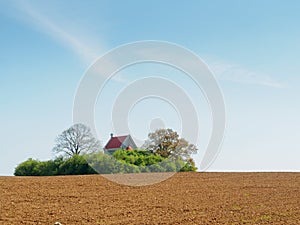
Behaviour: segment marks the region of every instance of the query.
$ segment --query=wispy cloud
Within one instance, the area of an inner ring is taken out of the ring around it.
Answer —
[[[236,83],[257,85],[270,87],[277,88],[283,88],[287,86],[287,84],[281,81],[276,79],[274,75],[267,74],[263,72],[253,70],[245,67],[236,63],[230,63],[224,60],[205,56],[204,60],[208,66],[214,73],[217,79],[221,81],[228,81]],[[186,58],[182,55],[179,55],[175,49],[174,53],[166,52],[159,48],[160,49],[146,49],[146,51],[142,51],[138,52],[141,56],[148,55],[156,55],[165,56],[165,58],[171,58],[176,61],[180,62],[184,62],[185,65],[190,65],[191,69],[195,64],[188,59],[190,58]]]
[[[39,9],[36,8],[28,2],[22,1],[18,1],[16,5],[18,9],[24,14],[26,21],[32,26],[37,27],[41,31],[46,34],[50,36],[64,46],[68,48],[73,51],[75,55],[77,55],[82,62],[88,66],[104,53],[106,48],[104,43],[95,42],[91,40],[92,38],[84,36],[84,37],[77,35],[84,32],[80,30],[75,34],[69,31],[68,27],[64,27],[56,21],[45,15],[40,13]],[[114,76],[110,79],[119,83],[127,83],[129,82],[124,76],[118,75]],[[110,68],[101,68],[101,72],[110,71],[111,68],[115,68],[116,66],[114,62],[110,62],[110,64],[106,65]],[[100,73],[98,74],[106,77],[107,74]]]
[[[85,63],[90,63],[98,57],[99,53],[99,47],[94,46],[90,46],[86,43],[83,43],[77,35],[69,33],[67,27],[62,27],[56,22],[52,20],[45,15],[42,14],[36,9],[27,1],[19,1],[16,5],[21,12],[25,14],[26,20],[34,26],[38,28],[43,32],[49,35],[63,45],[71,49],[75,54],[79,56],[81,60]]]
[[[104,53],[105,44],[98,42],[96,47],[94,41],[86,41],[87,38],[80,37],[76,34],[72,34],[67,27],[62,27],[61,23],[57,22],[43,14],[27,1],[18,1],[16,5],[20,11],[24,14],[28,22],[53,38],[63,45],[72,50],[80,59],[84,63],[88,65]],[[235,63],[229,63],[222,60],[208,59],[206,61],[208,65],[216,75],[217,79],[227,81],[250,84],[280,88],[286,87],[286,84],[280,81],[276,80],[271,76],[267,74],[251,70]],[[111,78],[116,82],[127,83],[130,82],[123,76],[120,74]],[[111,62],[111,66],[115,67],[114,62]]]
[[[244,67],[238,64],[230,63],[220,60],[207,60],[209,66],[219,80],[229,81],[234,82],[257,85],[266,86],[277,88],[283,88],[287,86],[284,82],[274,79],[271,75],[260,72],[254,71]]]

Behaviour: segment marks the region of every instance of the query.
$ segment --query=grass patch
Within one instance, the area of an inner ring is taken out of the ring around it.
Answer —
[[[273,217],[270,215],[264,215],[259,218],[262,220],[269,220]]]

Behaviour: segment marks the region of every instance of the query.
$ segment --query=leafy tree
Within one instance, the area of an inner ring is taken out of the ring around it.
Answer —
[[[91,174],[95,174],[96,172],[90,166],[87,162],[83,156],[78,155],[74,155],[73,157],[67,159],[60,164],[59,168],[58,175],[74,175]]]
[[[80,155],[75,155],[71,157],[59,157],[53,160],[44,161],[40,161],[32,159],[31,158],[20,164],[16,167],[14,175],[19,176],[42,176],[65,175],[77,175],[101,173],[101,174],[124,173],[156,172],[196,171],[195,162],[190,158],[185,163],[181,158],[173,160],[174,159],[167,159],[157,154],[151,153],[149,151],[141,150],[135,150],[129,151],[120,149],[113,154],[113,157],[102,152],[97,152]]]
[[[150,166],[149,165],[149,170],[152,172],[165,172],[164,168],[159,164],[154,164]]]
[[[123,168],[124,172],[137,172],[135,171],[144,172],[169,172],[184,171],[182,172],[189,171],[196,171],[197,169],[194,162],[192,158],[187,159],[185,163],[180,157],[176,159],[167,159],[157,154],[144,150],[134,150],[130,151],[121,149],[114,152],[113,157],[123,164],[125,167]],[[127,165],[134,166],[128,169]],[[136,168],[136,171],[133,169]]]
[[[113,153],[113,157],[118,160],[121,161],[125,162],[125,163],[134,165],[139,166],[148,166],[159,163],[160,162],[164,160],[164,158],[159,155],[148,152],[150,151],[144,150],[129,150],[131,151],[121,149],[119,150],[118,150]]]
[[[126,165],[125,160],[124,163],[118,161],[114,158],[109,155],[102,152],[94,152],[96,153],[88,154],[87,154],[84,156],[86,160],[92,168],[96,171],[101,174],[124,173],[124,165]]]
[[[164,158],[163,157],[159,155],[152,154],[150,155],[149,155],[144,158],[145,164],[147,166],[154,165],[152,164],[157,164],[163,161],[164,160],[166,159]]]
[[[193,159],[191,158],[189,158],[182,168],[181,167],[180,172],[196,171],[197,170],[197,166],[196,168],[195,163]]]
[[[165,172],[173,172],[177,171],[176,168],[176,164],[174,162],[167,160],[163,160],[160,164],[163,169],[164,167]]]
[[[56,164],[55,161],[51,160],[47,161],[38,162],[34,169],[37,176],[52,176],[57,174],[57,172],[59,165]]]
[[[84,153],[88,153],[96,151],[100,149],[101,145],[99,141],[93,137],[90,128],[89,128],[83,124],[75,124],[68,129],[62,132],[56,139],[56,144],[53,150],[55,153],[70,156],[78,155]]]
[[[159,129],[154,132],[148,134],[148,139],[143,146],[144,148],[148,149],[151,153],[156,153],[165,158],[170,158],[177,159],[181,158],[185,160],[189,159],[191,155],[192,154],[196,153],[198,149],[197,148],[194,144],[189,144],[184,138],[180,138],[177,132],[176,132],[171,129]]]
[[[38,174],[38,170],[37,172],[36,168],[40,161],[29,158],[29,159],[23,162],[16,167],[14,174],[16,176],[37,176]]]
[[[14,175],[17,176],[48,176],[59,175],[92,174],[97,173],[89,165],[86,161],[83,156],[75,155],[72,157],[63,159],[65,158],[60,157],[53,160],[45,161],[41,161],[30,159],[18,165],[15,170]]]

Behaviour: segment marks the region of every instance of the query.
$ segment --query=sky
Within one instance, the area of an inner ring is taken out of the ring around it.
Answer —
[[[44,160],[55,158],[52,152],[56,136],[73,124],[73,103],[80,82],[90,67],[97,59],[116,47],[137,41],[155,40],[173,43],[188,49],[199,56],[207,65],[213,73],[223,94],[226,110],[226,128],[222,146],[218,156],[207,171],[300,171],[300,104],[299,100],[300,94],[300,2],[295,0],[279,1],[275,0],[251,1],[228,0],[224,1],[189,1],[185,2],[163,1],[31,1],[2,0],[0,4],[0,120],[1,124],[0,133],[0,175],[12,175],[16,166],[21,162],[29,158]],[[104,146],[112,130],[112,113],[114,102],[119,95],[136,80],[147,77],[157,77],[171,81],[179,86],[186,92],[194,106],[199,118],[199,134],[196,144],[200,151],[194,158],[198,166],[205,152],[212,128],[210,109],[203,94],[184,73],[168,66],[155,63],[143,63],[125,68],[114,75],[106,84],[99,96],[95,108],[95,121],[98,137]],[[164,124],[180,133],[183,121],[176,109],[164,99],[154,98],[146,98],[133,106],[128,114],[130,133],[139,143],[147,138],[147,134],[155,127]]]

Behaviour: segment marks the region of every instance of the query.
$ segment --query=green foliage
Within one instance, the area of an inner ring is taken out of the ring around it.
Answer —
[[[89,165],[86,161],[83,156],[77,155],[72,156],[74,157],[69,158],[61,163],[59,166],[59,170],[58,171],[59,175],[71,175],[90,174],[95,174],[95,172]]]
[[[75,155],[69,158],[65,158],[59,157],[54,160],[44,161],[40,161],[31,159],[31,158],[17,166],[14,173],[15,176],[43,176],[64,175],[87,174],[93,174],[97,173],[88,165],[83,156]]]
[[[15,170],[15,176],[42,176],[65,175],[96,174],[95,173],[105,174],[124,173],[158,172],[165,172],[188,171],[196,171],[195,163],[192,159],[188,159],[186,162],[179,158],[175,160],[166,159],[159,155],[145,150],[118,150],[111,156],[102,152],[98,152],[84,155],[77,155],[67,158],[60,157],[53,160],[45,161],[41,161],[30,159],[18,165]]]
[[[54,161],[51,160],[49,161],[38,162],[34,169],[36,173],[35,174],[35,175],[40,176],[50,176],[54,175],[57,171],[57,166],[54,162]]]
[[[180,172],[196,171],[197,170],[197,166],[196,168],[195,163],[193,159],[191,158],[189,158],[182,168],[181,167]]]
[[[15,170],[14,175],[17,176],[34,176],[38,175],[36,169],[36,168],[39,163],[40,162],[31,158],[28,159],[28,160],[18,165]]]
[[[177,159],[167,159],[157,153],[152,153],[146,150],[123,150],[121,149],[114,152],[113,157],[122,163],[127,165],[135,166],[136,171],[141,172],[169,172],[184,171],[182,172],[191,171],[196,171],[197,169],[194,162],[191,158],[185,161],[181,158],[177,156]],[[126,170],[125,168],[125,172],[127,172]]]
[[[119,162],[109,155],[102,152],[98,152],[98,153],[89,154],[85,155],[85,158],[91,167],[95,169],[95,171],[96,171],[101,174],[108,174],[115,173],[118,171],[122,171],[124,170],[124,166],[122,162]]]
[[[126,162],[124,163],[138,166],[151,166],[151,165],[159,163],[166,159],[163,158],[163,157],[157,154],[150,153],[149,151],[145,150],[133,150],[127,151],[129,150],[125,150],[119,149],[121,150],[118,150],[113,153],[113,157],[118,160],[121,161]]]
[[[173,162],[166,160],[165,160],[160,163],[160,164],[163,169],[164,167],[164,171],[167,172],[171,172],[178,171],[176,168],[176,164]]]

